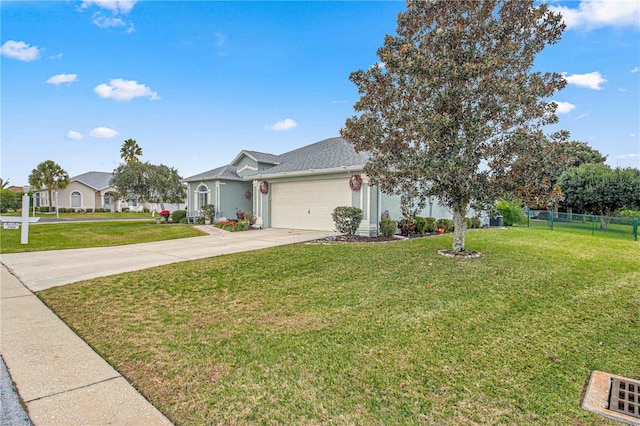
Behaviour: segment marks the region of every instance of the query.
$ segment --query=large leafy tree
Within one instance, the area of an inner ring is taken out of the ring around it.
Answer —
[[[39,189],[44,187],[47,189],[48,193],[49,206],[53,206],[53,199],[52,195],[53,189],[65,189],[69,182],[69,177],[67,172],[57,163],[51,160],[47,160],[37,165],[37,166],[31,173],[28,180],[30,185]]]
[[[397,36],[387,35],[378,53],[381,65],[351,73],[350,80],[358,87],[361,97],[354,107],[358,115],[348,119],[341,133],[359,151],[368,151],[372,155],[365,167],[366,174],[387,193],[405,193],[414,191],[422,201],[429,195],[436,196],[453,211],[455,228],[453,251],[465,251],[466,224],[464,218],[472,202],[493,202],[500,189],[496,177],[507,175],[518,147],[525,143],[533,151],[537,147],[529,145],[541,139],[524,137],[539,130],[544,125],[557,122],[556,106],[549,97],[567,84],[560,74],[536,72],[532,70],[535,57],[545,46],[558,41],[564,28],[560,15],[550,11],[544,3],[535,7],[532,0],[460,0],[453,2],[421,1],[409,2],[406,11],[398,15]]]
[[[538,208],[545,208],[552,207],[556,212],[559,204],[563,197],[562,190],[557,181],[564,172],[574,167],[589,163],[596,164],[603,164],[607,159],[599,151],[591,147],[585,142],[564,140],[569,136],[566,132],[559,132],[550,138],[540,132],[524,136],[528,138],[539,138],[539,140],[515,145],[516,152],[514,156],[515,160],[511,165],[504,183],[516,196],[524,201],[529,207]],[[529,148],[533,146],[539,147],[535,151]]]
[[[126,163],[137,162],[139,161],[139,157],[142,156],[142,148],[137,144],[136,140],[132,139],[126,139],[123,144],[120,151],[121,157]]]
[[[611,169],[608,165],[587,163],[575,168],[570,169],[562,174],[558,182],[563,191],[566,206],[576,212],[606,216],[615,216],[621,208],[640,209],[640,170],[631,168],[621,169]]]
[[[133,161],[119,166],[114,172],[111,184],[116,187],[118,198],[135,199],[142,201],[159,202],[164,211],[164,202],[183,202],[186,196],[186,191],[177,170],[162,164],[160,165],[154,165],[147,162],[137,162]]]

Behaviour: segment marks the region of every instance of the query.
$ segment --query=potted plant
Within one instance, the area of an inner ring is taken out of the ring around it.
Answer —
[[[211,204],[207,204],[207,205],[202,206],[201,210],[203,215],[205,219],[205,224],[209,225],[215,216],[215,206]]]

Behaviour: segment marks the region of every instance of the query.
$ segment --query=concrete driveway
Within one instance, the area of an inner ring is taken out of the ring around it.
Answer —
[[[0,254],[0,261],[26,286],[32,291],[40,291],[53,287],[83,280],[138,270],[161,265],[215,256],[303,242],[323,238],[333,233],[324,231],[313,231],[269,228],[242,232],[217,232],[212,235],[122,246],[8,254]]]

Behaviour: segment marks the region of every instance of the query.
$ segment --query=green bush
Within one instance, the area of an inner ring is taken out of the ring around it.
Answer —
[[[452,232],[453,230],[453,221],[449,219],[438,219],[437,222],[437,228],[442,228],[447,232]]]
[[[2,189],[0,192],[0,213],[4,213],[10,210],[16,211],[21,208],[21,200],[22,194],[13,192],[13,191],[6,189]]]
[[[182,223],[182,219],[185,218],[186,218],[186,211],[182,210],[177,210],[171,213],[171,219],[173,223]]]
[[[96,208],[95,211],[97,213],[105,212],[105,209],[103,208]]]
[[[39,212],[42,213],[46,213],[50,212],[50,207],[48,206],[40,206],[38,209]]]
[[[480,217],[476,216],[475,216],[471,218],[471,228],[481,228],[482,224]]]
[[[390,237],[394,235],[397,231],[398,226],[397,222],[391,219],[383,219],[380,224],[381,230],[381,234],[385,237]]]
[[[423,234],[426,232],[427,224],[427,219],[424,217],[417,216],[415,217],[416,225],[415,229],[418,234]]]
[[[425,218],[427,223],[426,225],[425,232],[429,233],[437,231],[437,222],[435,218],[433,217],[429,217]]]
[[[121,209],[121,212],[129,212],[130,209],[127,207],[125,207]]]
[[[358,228],[363,218],[363,213],[361,209],[354,207],[339,206],[334,209],[332,216],[337,232],[348,235],[354,235]]]
[[[86,213],[93,213],[93,209],[91,208],[87,208],[86,211]]]
[[[185,217],[181,218],[179,222],[181,224],[188,224],[188,219],[185,215]]]
[[[201,211],[203,216],[212,220],[215,218],[215,206],[211,204],[208,204],[201,207]]]
[[[623,209],[619,212],[617,216],[621,217],[630,218],[636,218],[640,219],[640,210]]]
[[[505,226],[511,226],[515,224],[522,224],[526,223],[527,218],[522,209],[520,205],[514,202],[510,202],[506,200],[500,200],[496,202],[495,207],[499,214],[503,217],[503,221]]]

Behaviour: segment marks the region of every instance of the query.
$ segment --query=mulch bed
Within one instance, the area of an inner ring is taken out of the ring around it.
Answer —
[[[396,241],[400,241],[408,239],[424,238],[433,236],[442,235],[434,232],[435,233],[415,234],[411,234],[407,237],[394,236],[390,237],[386,237],[382,236],[374,237],[351,235],[353,236],[345,235],[340,235],[333,237],[326,237],[328,238],[313,241],[310,243],[327,243],[331,242],[346,243],[378,243]]]
[[[435,232],[433,233],[417,234],[413,233],[406,237],[395,236],[391,237],[377,236],[379,237],[372,237],[352,235],[343,235],[326,237],[325,239],[316,240],[308,242],[307,244],[336,243],[379,243],[395,241],[400,241],[408,239],[425,238],[442,234]],[[470,251],[466,250],[461,252],[455,252],[451,250],[439,250],[438,254],[445,257],[448,257],[464,259],[474,259],[482,257],[481,253],[474,251]]]

